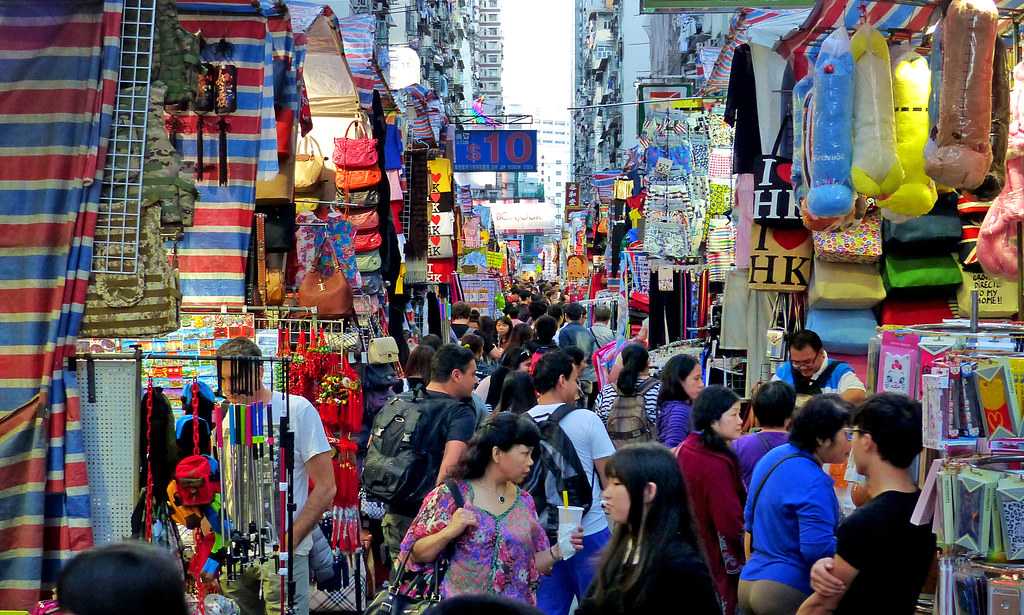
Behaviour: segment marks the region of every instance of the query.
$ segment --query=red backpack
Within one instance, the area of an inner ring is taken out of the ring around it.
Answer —
[[[217,472],[217,462],[213,457],[204,455],[191,455],[181,460],[178,464],[175,471],[175,481],[177,485],[177,494],[181,505],[190,506],[204,506],[212,503],[215,495],[219,490],[219,476]]]

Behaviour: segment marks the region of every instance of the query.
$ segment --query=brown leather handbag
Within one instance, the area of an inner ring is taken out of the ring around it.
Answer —
[[[346,217],[352,225],[357,231],[374,231],[378,230],[380,225],[378,212],[375,207],[364,211],[356,211],[355,208],[348,212]]]
[[[317,315],[321,317],[340,317],[354,314],[352,290],[345,275],[331,241],[323,241],[321,250],[329,250],[332,258],[333,268],[331,275],[324,275],[316,264],[304,278],[299,290],[298,297],[300,307],[317,307]],[[320,259],[318,253],[314,259],[314,263],[319,263]]]

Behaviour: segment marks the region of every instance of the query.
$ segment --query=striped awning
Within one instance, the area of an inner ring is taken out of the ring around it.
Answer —
[[[751,42],[751,34],[755,27],[771,25],[773,31],[783,34],[803,23],[810,13],[810,9],[786,10],[742,8],[734,17],[727,35],[713,69],[705,85],[702,93],[707,96],[725,93],[727,88],[735,50],[740,45]]]
[[[347,17],[339,20],[345,55],[359,94],[361,106],[367,111],[371,110],[374,90],[379,91],[385,111],[394,110],[396,107],[389,88],[381,72],[375,53],[375,38],[376,22],[373,14],[361,14]]]
[[[816,46],[836,27],[841,24],[850,29],[855,28],[860,19],[862,6],[866,12],[867,21],[886,34],[901,31],[912,33],[922,33],[931,21],[935,12],[941,5],[941,0],[930,0],[926,2],[904,3],[855,0],[820,0],[802,25],[784,37],[776,47],[776,51],[784,57],[788,58],[796,54],[802,54],[812,57],[816,54]],[[997,5],[1001,11],[1007,13],[1024,8],[1024,0],[999,0]]]

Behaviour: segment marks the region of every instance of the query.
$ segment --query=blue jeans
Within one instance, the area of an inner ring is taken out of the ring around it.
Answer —
[[[610,539],[610,531],[606,528],[597,533],[584,537],[583,548],[568,560],[557,562],[554,566],[550,575],[541,577],[538,592],[538,608],[546,615],[568,615],[574,598],[582,601],[596,573],[600,552]]]

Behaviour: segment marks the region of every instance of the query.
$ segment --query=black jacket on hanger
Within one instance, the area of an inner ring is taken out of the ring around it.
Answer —
[[[761,144],[757,113],[757,106],[755,82],[750,46],[744,43],[736,48],[730,75],[724,120],[735,128],[734,145],[734,173],[754,173],[761,156]]]

